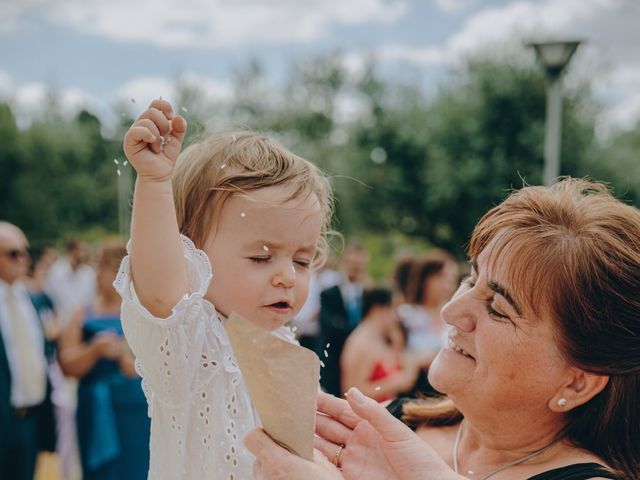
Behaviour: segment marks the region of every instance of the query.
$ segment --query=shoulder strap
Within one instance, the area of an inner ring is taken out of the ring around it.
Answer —
[[[616,480],[623,480],[602,466],[596,463],[581,463],[555,469],[530,477],[528,480],[586,480],[598,477],[606,478]]]

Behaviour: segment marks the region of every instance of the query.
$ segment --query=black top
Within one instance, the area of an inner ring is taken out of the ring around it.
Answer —
[[[547,471],[529,478],[528,480],[586,480],[599,477],[617,480],[624,480],[616,476],[602,466],[596,463],[580,463]],[[413,399],[407,398],[397,398],[387,406],[388,411],[393,414],[396,418],[401,419],[404,404]],[[414,424],[409,426],[414,430],[418,427]]]
[[[623,480],[622,478],[616,476],[602,466],[596,463],[581,463],[547,471],[548,472],[541,473],[529,478],[528,480],[585,480],[599,477],[618,480]]]

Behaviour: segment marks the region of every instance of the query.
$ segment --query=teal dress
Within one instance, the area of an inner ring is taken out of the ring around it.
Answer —
[[[116,361],[101,359],[80,381],[78,391],[77,421],[78,435],[84,480],[143,480],[147,478],[149,462],[150,419],[147,414],[147,403],[141,387],[141,379],[128,377],[122,374]],[[110,332],[123,336],[122,328],[119,316],[107,315],[97,315],[88,310],[82,330],[84,342],[90,342],[93,337],[103,332]]]

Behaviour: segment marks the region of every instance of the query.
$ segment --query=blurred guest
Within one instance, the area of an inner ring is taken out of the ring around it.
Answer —
[[[349,335],[356,327],[361,319],[361,305],[363,288],[367,275],[367,267],[369,259],[369,254],[363,246],[357,243],[348,243],[345,247],[340,263],[340,269],[341,277],[338,284],[323,291],[320,296],[320,310],[319,314],[322,343],[322,350],[326,350],[329,354],[322,359],[325,365],[321,373],[321,385],[326,392],[336,395],[341,394],[340,365],[340,357],[344,343]]]
[[[392,278],[394,289],[394,294],[396,295],[398,304],[406,303],[410,295],[408,290],[410,275],[416,261],[415,255],[410,254],[401,256],[397,259],[393,269]]]
[[[57,259],[57,253],[55,249],[51,247],[45,247],[36,252],[32,252],[31,264],[24,282],[33,298],[47,298],[44,302],[53,309],[52,299],[45,293],[47,279],[50,269]]]
[[[383,287],[375,287],[364,291],[362,298],[362,321],[346,340],[341,358],[341,378],[342,392],[346,392],[351,387],[356,387],[365,394],[378,401],[394,398],[400,393],[409,390],[417,381],[420,367],[404,354],[404,337],[393,302],[393,293],[391,289]]]
[[[440,315],[441,308],[451,297],[457,288],[459,275],[457,264],[451,255],[442,251],[437,251],[429,254],[423,258],[415,261],[410,273],[407,286],[408,297],[407,303],[401,306],[399,310],[403,322],[407,330],[409,351],[423,354],[430,352],[435,355],[446,341],[447,335],[446,325]]]
[[[50,387],[47,375],[47,361],[45,353],[45,339],[42,324],[35,307],[23,282],[29,266],[28,242],[23,232],[16,226],[7,222],[0,222],[0,433],[0,478],[16,480],[33,480],[38,451],[45,449],[53,450],[55,442],[55,428],[50,397]]]
[[[320,296],[322,291],[338,284],[341,277],[340,273],[327,264],[321,270],[312,273],[310,277],[308,295],[304,305],[296,317],[293,323],[295,327],[295,334],[301,346],[311,349],[320,355],[322,349],[321,347],[319,315],[320,309]]]
[[[95,271],[87,262],[87,246],[79,240],[72,239],[67,242],[65,255],[58,259],[51,267],[45,285],[45,291],[52,299],[62,322],[66,324],[72,313],[80,306],[85,307],[91,304],[95,290]]]
[[[90,307],[78,309],[61,335],[59,356],[62,367],[66,374],[79,378],[77,418],[78,433],[84,480],[147,479],[149,461],[150,420],[147,415],[147,403],[141,387],[141,380],[134,370],[134,358],[124,339],[120,318],[121,298],[114,289],[113,285],[121,260],[126,254],[124,243],[118,240],[104,243],[99,251],[97,265],[97,288],[94,300]]]

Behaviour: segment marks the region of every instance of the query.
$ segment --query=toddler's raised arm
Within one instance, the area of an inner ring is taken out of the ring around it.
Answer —
[[[181,246],[171,184],[171,176],[186,133],[187,123],[181,116],[174,116],[170,103],[163,100],[154,100],[146,111],[142,113],[125,134],[123,147],[127,158],[136,170],[137,178],[134,193],[131,232],[131,270],[133,282],[140,302],[155,316],[166,317],[187,291],[188,283],[186,266]]]

